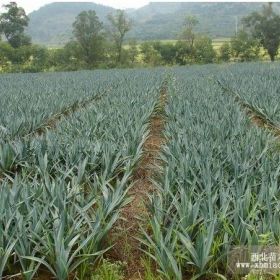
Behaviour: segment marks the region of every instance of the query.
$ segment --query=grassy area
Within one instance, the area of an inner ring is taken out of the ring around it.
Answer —
[[[221,46],[223,43],[231,41],[230,40],[230,38],[215,38],[217,39],[212,39],[213,43],[213,46],[215,50],[218,50]],[[147,42],[160,42],[164,44],[177,44],[175,43],[179,40],[175,40],[169,39],[171,40],[152,40]],[[128,48],[129,48],[129,45],[127,44],[123,47]],[[138,44],[138,48],[142,43],[144,42],[139,42]]]

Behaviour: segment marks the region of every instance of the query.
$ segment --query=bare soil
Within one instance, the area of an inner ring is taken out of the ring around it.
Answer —
[[[110,253],[110,259],[127,263],[126,264],[125,269],[125,280],[138,280],[143,279],[144,271],[142,260],[145,254],[141,250],[141,242],[136,239],[137,237],[141,237],[141,227],[145,228],[147,225],[148,212],[146,206],[148,199],[147,195],[153,193],[155,187],[151,181],[158,171],[156,167],[160,165],[159,155],[162,145],[166,142],[163,133],[165,122],[165,120],[161,113],[155,111],[150,121],[150,132],[143,149],[144,153],[132,179],[134,183],[128,194],[133,198],[132,202],[125,207],[122,211],[122,216],[124,219],[119,221],[112,232],[111,237],[114,241],[115,245]],[[160,97],[160,105],[159,111],[162,111],[166,102],[166,88],[163,86]]]

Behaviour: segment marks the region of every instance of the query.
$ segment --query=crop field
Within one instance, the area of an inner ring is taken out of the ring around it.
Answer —
[[[7,74],[0,77],[0,279],[48,279],[133,280],[242,279],[245,275],[234,275],[228,270],[229,252],[236,246],[279,245],[280,239],[280,166],[279,136],[280,132],[280,69],[278,63],[250,63],[128,70],[105,70],[42,74]],[[267,279],[255,276],[249,271],[249,279]]]

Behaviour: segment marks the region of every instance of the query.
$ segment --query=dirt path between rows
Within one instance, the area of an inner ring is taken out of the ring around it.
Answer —
[[[144,266],[142,262],[144,255],[140,248],[142,244],[135,237],[141,237],[141,226],[145,228],[148,216],[148,212],[145,204],[148,200],[147,195],[152,193],[155,188],[150,180],[156,174],[157,170],[156,166],[160,165],[159,154],[162,146],[165,142],[165,139],[163,135],[165,121],[163,113],[167,98],[167,88],[165,83],[161,90],[159,104],[158,108],[155,109],[150,122],[150,130],[149,135],[144,145],[142,158],[136,170],[132,179],[134,183],[132,187],[127,194],[133,198],[132,202],[125,207],[122,211],[122,217],[125,219],[118,222],[112,234],[115,245],[110,254],[110,257],[115,261],[120,261],[126,263],[125,268],[125,280],[139,280],[143,279],[144,271]]]

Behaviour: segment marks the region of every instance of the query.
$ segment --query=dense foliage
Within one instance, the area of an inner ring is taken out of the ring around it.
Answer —
[[[280,230],[279,217],[279,164],[280,156],[275,137],[266,130],[253,124],[236,99],[248,105],[268,121],[279,124],[280,112],[276,102],[279,98],[279,64],[253,64],[214,65],[170,68],[168,75],[161,68],[141,70],[105,70],[68,73],[22,74],[4,75],[0,77],[0,94],[3,105],[0,111],[0,248],[0,276],[21,273],[25,279],[32,279],[46,270],[58,279],[66,279],[71,274],[86,280],[96,262],[110,246],[107,233],[121,216],[119,211],[131,200],[127,193],[130,186],[133,172],[143,153],[143,144],[148,135],[148,122],[157,104],[162,83],[166,81],[168,98],[163,117],[167,118],[164,133],[166,140],[160,155],[162,168],[154,180],[157,189],[148,202],[150,213],[149,225],[142,238],[143,248],[154,261],[163,279],[182,279],[186,276],[222,278],[227,272],[227,254],[233,245],[275,245],[279,243]],[[66,112],[72,107],[70,115]]]
[[[41,275],[43,267],[57,279],[63,280],[68,278],[71,273],[75,273],[80,279],[86,279],[98,258],[111,246],[106,236],[119,217],[121,208],[128,202],[127,192],[129,188],[131,175],[142,154],[142,148],[148,134],[148,121],[154,109],[163,77],[163,71],[155,73],[148,71],[101,71],[99,72],[81,72],[74,75],[63,73],[52,75],[33,75],[1,76],[1,84],[10,85],[12,80],[17,86],[13,88],[13,96],[15,103],[5,101],[5,90],[0,89],[0,95],[7,105],[6,109],[1,107],[0,170],[0,278],[20,272],[24,279],[33,279],[37,274]],[[36,120],[35,128],[43,124],[47,114],[62,115],[57,125],[43,128],[40,133],[30,135],[30,129],[34,129],[32,120]],[[80,98],[85,101],[81,107],[66,118],[63,109]],[[100,100],[90,100],[98,94],[101,94]],[[31,110],[25,109],[28,102]],[[7,117],[5,112],[12,112]],[[125,83],[126,87],[118,86]]]
[[[255,12],[250,15],[242,20],[245,24],[250,30],[254,38],[258,40],[267,51],[270,57],[271,61],[274,61],[279,49],[280,41],[280,17],[274,10],[273,12],[272,3],[270,3],[266,6],[264,6],[261,13]]]
[[[25,45],[29,45],[30,43],[30,37],[25,34],[24,35],[24,30],[28,25],[29,19],[26,14],[23,8],[18,7],[16,3],[17,2],[11,2],[8,4],[3,6],[8,11],[3,13],[0,16],[0,34],[3,33],[9,43],[13,48],[17,48]]]
[[[276,94],[279,89],[279,70],[270,65],[257,64],[239,65],[231,66],[216,66],[181,68],[173,68],[174,78],[168,89],[169,95],[166,116],[165,136],[167,141],[162,150],[161,157],[163,168],[160,175],[156,179],[158,192],[150,197],[150,224],[143,240],[147,254],[155,260],[159,271],[164,279],[196,279],[203,276],[208,279],[225,279],[223,275],[227,275],[227,256],[233,246],[274,245],[279,244],[280,229],[279,216],[279,167],[280,155],[276,138],[266,130],[255,125],[238,104],[235,97],[225,92],[217,82],[219,79],[224,86],[238,90],[240,98],[253,105],[257,103],[264,114],[267,112],[277,119],[279,113]]]

